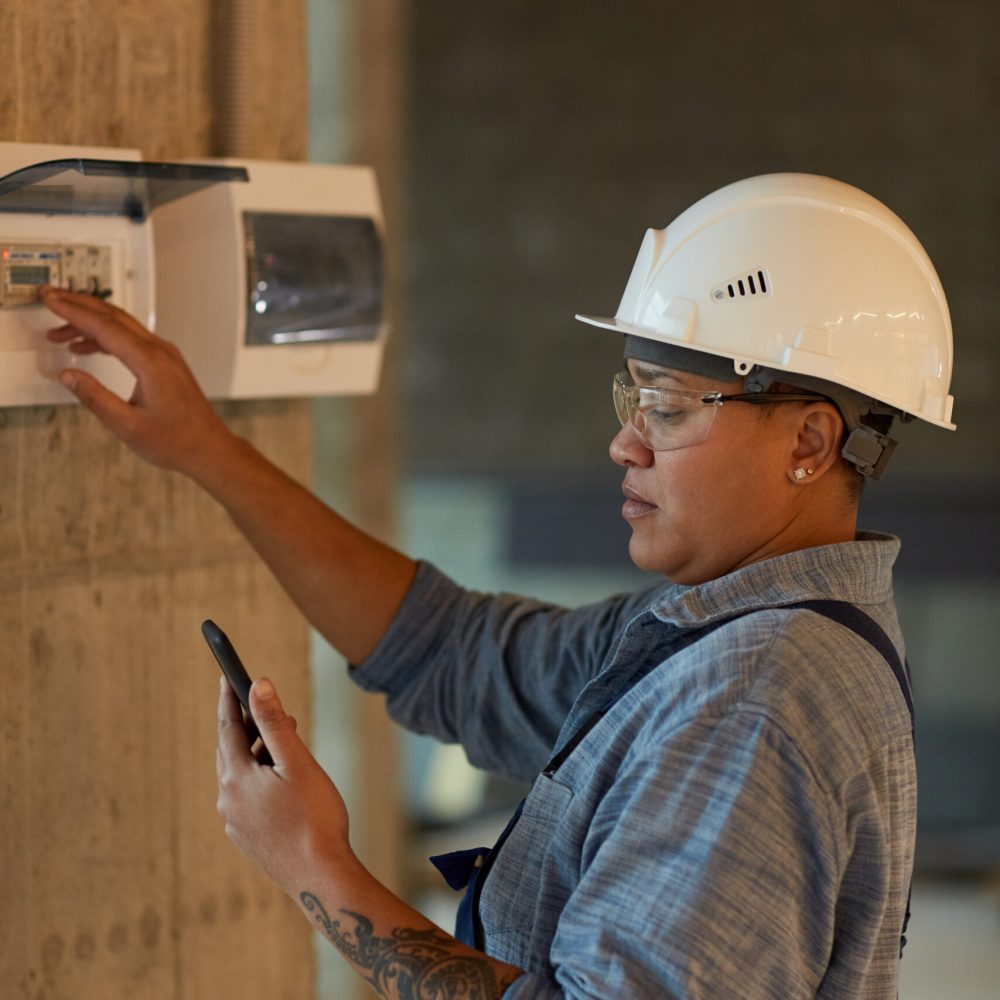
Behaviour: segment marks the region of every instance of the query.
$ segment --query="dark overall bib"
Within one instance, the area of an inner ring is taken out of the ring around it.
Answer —
[[[479,902],[482,890],[496,857],[520,818],[524,803],[523,798],[493,848],[482,847],[435,856],[430,859],[452,889],[466,891],[458,910],[455,936],[464,943],[480,950],[484,949],[484,933],[479,914]],[[851,603],[833,600],[812,600],[786,605],[781,609],[804,609],[813,611],[842,625],[870,643],[884,658],[893,672],[909,709],[912,733],[914,715],[909,674],[891,641],[878,624]],[[604,705],[585,720],[548,762],[542,773],[548,776],[553,775],[600,719],[649,671],[640,671],[623,679],[622,685]],[[679,646],[674,647],[672,655],[703,638],[716,629],[744,615],[767,609],[755,608],[712,623],[683,635]],[[909,897],[900,942],[900,955],[905,944],[905,934],[910,916]]]

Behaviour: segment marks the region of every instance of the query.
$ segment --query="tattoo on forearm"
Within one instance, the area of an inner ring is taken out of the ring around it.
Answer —
[[[349,918],[350,929],[343,927],[339,919],[332,919],[317,896],[303,891],[299,899],[336,948],[357,967],[379,996],[391,1000],[497,1000],[517,976],[497,978],[489,959],[454,953],[456,941],[436,928],[421,930],[403,927],[394,929],[390,937],[375,937],[371,920],[358,913],[343,909],[339,912]]]

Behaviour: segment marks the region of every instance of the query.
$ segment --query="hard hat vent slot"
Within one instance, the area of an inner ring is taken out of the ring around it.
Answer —
[[[759,268],[734,277],[712,289],[711,296],[714,302],[723,303],[739,299],[745,299],[770,295],[771,287],[770,277],[765,268]]]

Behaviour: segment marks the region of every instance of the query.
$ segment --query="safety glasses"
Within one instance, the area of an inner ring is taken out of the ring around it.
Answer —
[[[731,402],[755,404],[806,401],[815,402],[824,400],[823,396],[802,394],[765,392],[729,394],[634,384],[628,371],[620,371],[613,378],[613,395],[616,413],[622,426],[632,425],[645,448],[655,451],[673,450],[700,444],[708,438],[717,412],[722,405]]]

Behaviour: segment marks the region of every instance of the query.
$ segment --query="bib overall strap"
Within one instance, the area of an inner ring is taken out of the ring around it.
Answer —
[[[450,887],[456,890],[466,889],[457,911],[455,937],[463,943],[482,950],[484,946],[482,929],[478,913],[479,898],[483,884],[494,859],[520,818],[525,802],[523,798],[492,849],[484,847],[433,856],[429,860],[441,873]]]
[[[906,703],[911,720],[911,735],[915,728],[915,716],[911,688],[912,684],[907,663],[901,660],[892,642],[878,624],[854,605],[846,602],[831,600],[814,600],[801,602],[791,606],[814,611],[848,628],[867,641],[881,654],[891,668]]]
[[[829,600],[815,600],[800,603],[793,606],[814,611],[850,629],[867,641],[881,654],[891,668],[908,708],[911,722],[911,737],[915,741],[915,715],[912,697],[912,683],[907,662],[901,661],[894,645],[882,629],[866,614],[851,603]],[[900,959],[907,942],[906,935],[911,915],[912,883],[911,879],[900,938]]]

